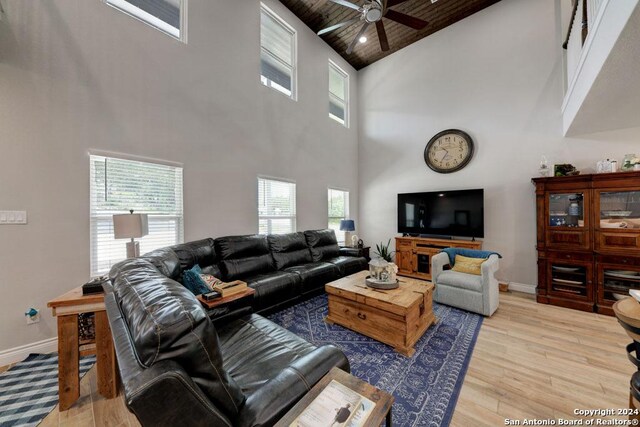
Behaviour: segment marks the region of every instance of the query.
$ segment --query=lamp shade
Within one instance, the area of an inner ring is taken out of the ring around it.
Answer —
[[[135,214],[119,214],[113,215],[114,233],[115,239],[130,238],[139,238],[148,234],[148,219],[147,214]]]
[[[355,224],[354,220],[351,220],[347,219],[345,220],[341,220],[340,223],[340,230],[343,231],[355,231]]]

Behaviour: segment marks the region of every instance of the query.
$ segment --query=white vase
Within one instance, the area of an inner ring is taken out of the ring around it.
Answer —
[[[640,164],[635,164],[633,168],[634,171],[640,171]]]

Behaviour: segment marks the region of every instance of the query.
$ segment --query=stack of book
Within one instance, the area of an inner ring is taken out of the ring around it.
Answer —
[[[226,283],[220,282],[216,283],[213,287],[213,289],[221,294],[223,298],[239,293],[245,292],[247,288],[247,283],[239,280]]]

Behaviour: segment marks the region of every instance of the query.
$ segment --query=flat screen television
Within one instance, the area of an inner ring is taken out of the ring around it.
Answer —
[[[471,190],[443,191],[398,194],[398,232],[413,235],[421,235],[449,237],[453,236],[479,238],[484,237],[484,219],[483,215],[484,201],[484,189],[472,189]]]

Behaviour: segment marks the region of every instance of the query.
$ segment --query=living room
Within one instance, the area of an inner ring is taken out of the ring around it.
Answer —
[[[563,102],[569,85],[563,48],[574,5],[568,0],[501,0],[358,71],[279,0],[219,1],[188,0],[187,23],[179,40],[138,21],[103,1],[40,1],[0,0],[0,140],[6,148],[0,158],[2,210],[27,212],[26,224],[0,224],[0,282],[4,291],[0,306],[0,366],[17,363],[29,354],[57,352],[57,322],[46,303],[102,273],[94,262],[94,225],[90,159],[114,158],[157,164],[182,170],[181,209],[174,243],[259,233],[258,178],[293,184],[293,232],[328,228],[327,191],[333,189],[348,193],[347,216],[355,222],[355,232],[374,253],[376,245],[400,236],[397,227],[397,194],[484,188],[484,248],[503,255],[495,278],[509,286],[494,317],[484,319],[476,352],[469,355],[472,368],[484,334],[502,332],[508,337],[508,325],[490,323],[503,312],[525,323],[527,314],[552,317],[569,330],[600,325],[614,338],[601,340],[599,330],[590,346],[606,350],[605,364],[628,382],[607,384],[604,376],[595,381],[594,390],[585,385],[591,403],[607,393],[615,395],[616,408],[627,408],[632,365],[627,361],[624,346],[630,341],[614,318],[534,303],[538,276],[536,190],[530,179],[538,177],[543,155],[551,165],[571,163],[583,174],[595,173],[598,160],[622,158],[638,150],[640,108],[633,98],[639,82],[635,69],[626,73],[627,96],[620,101],[635,117],[635,123],[580,118],[572,128],[564,123]],[[523,373],[521,395],[533,401],[529,413],[516,404],[513,390],[503,390],[503,405],[477,378],[462,386],[458,407],[448,421],[461,426],[475,414],[479,424],[495,425],[498,419],[559,416],[533,396],[523,378],[536,378],[537,371]],[[295,30],[295,49],[291,97],[261,83],[261,4]],[[439,174],[426,167],[424,153],[427,142],[441,130],[462,129],[474,138],[474,155],[466,167],[454,173]],[[327,116],[329,60],[348,76],[343,124]],[[567,406],[585,409],[584,400],[572,397],[569,383],[548,382]],[[551,333],[558,347],[567,347],[567,358],[597,359],[597,354],[570,353],[576,337]],[[39,311],[39,322],[27,325],[24,315],[31,307]],[[119,410],[105,404],[102,411],[127,412],[121,399]],[[622,49],[626,56],[634,57],[638,47]],[[508,340],[496,342],[496,348],[509,348]],[[536,317],[531,326],[537,333],[541,320]],[[448,0],[440,0],[432,5],[440,8]],[[550,345],[544,336],[532,338]]]

